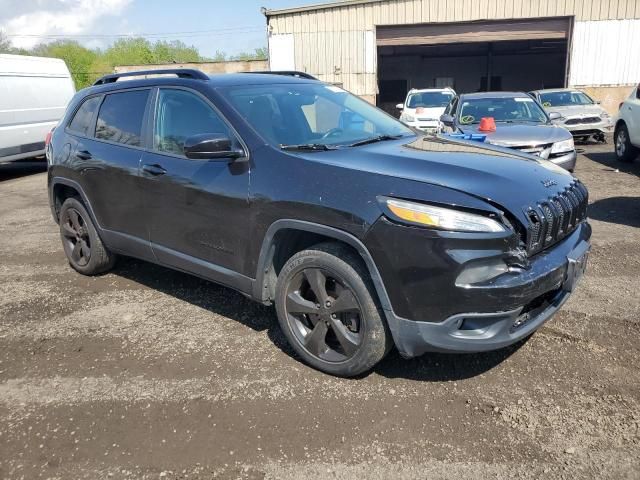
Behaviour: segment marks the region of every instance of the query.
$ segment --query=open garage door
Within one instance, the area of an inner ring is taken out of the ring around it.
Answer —
[[[409,45],[426,45],[460,43],[473,43],[544,39],[567,39],[570,32],[570,17],[565,17],[546,19],[533,19],[502,21],[490,21],[457,23],[385,26],[377,27],[377,45],[382,46]]]
[[[536,89],[562,87],[566,85],[568,68],[568,49],[571,36],[572,20],[567,16],[545,19],[533,19],[391,26],[377,27],[376,38],[378,53],[378,104],[388,111],[394,111],[394,105],[403,101],[408,90],[412,88],[428,88],[450,86],[460,93],[499,90],[528,91]]]

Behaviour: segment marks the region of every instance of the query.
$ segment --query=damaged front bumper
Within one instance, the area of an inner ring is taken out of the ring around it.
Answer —
[[[512,344],[530,335],[555,314],[569,297],[585,268],[590,246],[591,227],[585,221],[574,232],[559,243],[531,258],[527,268],[510,268],[509,271],[488,281],[469,285],[456,285],[453,290],[442,284],[440,292],[423,295],[437,301],[455,301],[455,309],[441,321],[424,321],[402,317],[393,311],[386,311],[388,323],[398,350],[405,357],[414,357],[427,352],[478,352],[498,349]]]

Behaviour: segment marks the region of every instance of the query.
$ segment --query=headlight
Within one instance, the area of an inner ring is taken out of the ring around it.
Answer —
[[[600,115],[601,119],[609,119],[610,117],[610,115],[608,113],[604,112],[603,111]]]
[[[559,142],[553,143],[551,150],[551,154],[553,154],[573,151],[575,149],[574,144],[573,138],[572,138]]]
[[[386,205],[390,211],[396,218],[410,223],[447,230],[469,232],[502,232],[506,231],[505,226],[493,219],[484,216],[451,209],[394,199],[386,199]]]
[[[404,121],[409,122],[413,122],[415,121],[415,117],[409,114],[405,113],[404,112],[401,116],[401,120]]]

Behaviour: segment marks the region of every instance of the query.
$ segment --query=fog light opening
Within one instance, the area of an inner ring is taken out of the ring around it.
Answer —
[[[464,287],[483,282],[485,282],[505,273],[509,272],[509,268],[502,259],[491,259],[470,263],[465,266],[461,273],[458,276],[456,280],[456,285],[459,286]]]

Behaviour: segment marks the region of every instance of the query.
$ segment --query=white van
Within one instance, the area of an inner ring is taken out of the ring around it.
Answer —
[[[67,104],[76,91],[69,70],[62,59],[0,54],[0,163],[43,155],[45,147],[45,138],[47,134],[64,114]]]

